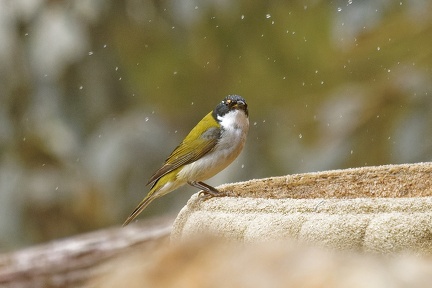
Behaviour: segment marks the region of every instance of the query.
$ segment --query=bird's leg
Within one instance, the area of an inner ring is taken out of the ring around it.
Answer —
[[[219,197],[226,196],[226,193],[222,192],[211,186],[203,182],[189,181],[188,184],[192,186],[202,190],[203,191],[199,194],[201,195],[202,192],[206,198],[209,197],[209,198],[214,197]]]

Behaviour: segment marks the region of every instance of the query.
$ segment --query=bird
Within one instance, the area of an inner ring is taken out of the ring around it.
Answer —
[[[194,127],[184,139],[174,150],[165,161],[161,168],[156,171],[149,180],[147,185],[151,185],[151,189],[145,197],[127,218],[123,224],[124,227],[134,220],[152,201],[169,193],[186,184],[190,185],[201,190],[206,198],[226,196],[226,194],[203,182],[203,181],[212,177],[224,169],[235,160],[244,147],[249,128],[249,119],[248,106],[244,98],[238,95],[228,95]]]

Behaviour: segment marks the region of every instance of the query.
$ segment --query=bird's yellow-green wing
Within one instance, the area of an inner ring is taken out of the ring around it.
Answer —
[[[212,150],[216,145],[221,133],[220,127],[216,120],[212,117],[212,111],[201,120],[197,126],[195,126],[181,143],[171,154],[166,160],[164,165],[151,177],[147,185],[153,183],[153,186],[162,177],[168,173],[184,165],[194,162]]]

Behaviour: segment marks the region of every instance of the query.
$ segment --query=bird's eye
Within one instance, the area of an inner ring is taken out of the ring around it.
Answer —
[[[230,105],[232,101],[229,99],[227,101],[226,99],[226,104],[229,105]]]

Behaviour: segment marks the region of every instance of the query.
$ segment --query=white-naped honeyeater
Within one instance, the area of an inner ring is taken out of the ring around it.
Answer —
[[[240,153],[244,146],[249,128],[248,109],[245,99],[237,95],[229,95],[218,104],[215,109],[207,114],[189,133],[186,137],[167,159],[162,167],[156,171],[147,183],[152,185],[151,189],[147,195],[139,204],[122,225],[125,226],[135,219],[154,199],[161,197],[187,183],[192,186],[202,190],[207,197],[227,196],[215,188],[203,182],[201,182],[214,176],[228,166]]]

